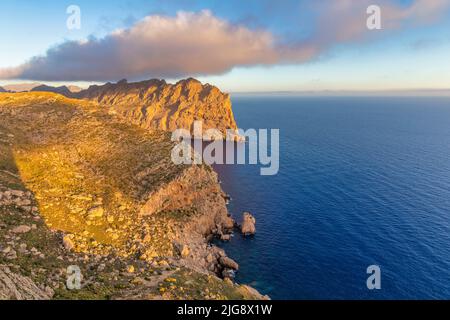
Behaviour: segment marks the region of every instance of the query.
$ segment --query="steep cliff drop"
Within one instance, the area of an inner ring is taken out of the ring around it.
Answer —
[[[151,80],[134,83],[128,83],[125,79],[115,84],[108,83],[102,86],[91,86],[86,90],[70,95],[75,98],[93,101],[108,108],[125,119],[146,129],[155,129],[170,131],[181,128],[191,130],[195,120],[202,120],[204,129],[216,128],[225,134],[227,129],[237,130],[236,124],[232,110],[230,96],[222,92],[216,87],[208,84],[204,84],[191,78],[170,85],[163,80]]]

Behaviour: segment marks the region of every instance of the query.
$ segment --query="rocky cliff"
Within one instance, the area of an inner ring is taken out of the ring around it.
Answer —
[[[170,152],[173,146],[169,133],[146,130],[133,125],[93,102],[68,99],[56,93],[34,93],[0,94],[0,298],[29,299],[74,299],[228,299],[263,298],[249,287],[234,284],[230,279],[237,266],[222,250],[208,244],[210,236],[226,233],[233,226],[216,173],[209,166],[192,166],[174,165],[170,159]],[[69,264],[79,266],[84,277],[82,289],[68,290],[65,283]]]
[[[237,129],[231,106],[230,96],[222,92],[216,87],[208,84],[204,85],[195,79],[186,79],[170,85],[163,80],[151,80],[134,83],[129,83],[123,80],[115,84],[108,83],[102,86],[92,86],[88,89],[71,95],[71,97],[93,101],[110,108],[114,112],[131,122],[147,129],[158,129],[166,131],[172,131],[179,128],[191,130],[194,120],[202,120],[204,129],[217,128],[223,133],[228,129]]]

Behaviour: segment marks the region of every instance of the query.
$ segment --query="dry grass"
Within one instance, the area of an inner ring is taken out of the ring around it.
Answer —
[[[69,99],[57,94],[38,93],[0,94],[0,191],[13,190],[32,191],[32,205],[37,207],[36,216],[31,215],[25,210],[16,206],[0,204],[0,249],[8,245],[17,252],[17,257],[12,261],[18,272],[24,274],[43,286],[52,286],[55,292],[54,298],[67,299],[108,299],[117,297],[211,299],[246,298],[239,286],[187,270],[180,270],[174,275],[185,289],[179,291],[166,288],[165,273],[173,273],[175,268],[167,263],[166,258],[174,255],[173,239],[176,227],[195,217],[195,208],[187,207],[179,210],[159,212],[151,216],[140,216],[138,212],[151,193],[182,174],[187,167],[174,165],[169,158],[172,144],[167,133],[146,130],[125,123],[94,103]],[[81,291],[69,291],[64,289],[64,271],[67,266],[74,263],[79,264],[88,281]],[[11,235],[11,229],[19,225],[35,225],[33,230],[21,236]],[[75,253],[69,253],[63,248],[60,233],[71,236]],[[19,245],[37,249],[43,256],[20,252]],[[133,274],[122,274],[129,264],[136,265],[137,271]],[[141,241],[144,237],[146,246],[145,250],[146,258],[142,259]],[[0,264],[12,263],[4,257],[0,253]],[[171,295],[162,296],[159,288],[164,288]]]

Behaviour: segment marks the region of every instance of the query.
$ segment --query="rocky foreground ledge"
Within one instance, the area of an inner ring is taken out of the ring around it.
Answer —
[[[234,225],[226,209],[225,196],[219,185],[216,173],[209,166],[177,166],[170,161],[170,152],[173,146],[168,133],[147,130],[124,122],[123,117],[118,117],[94,102],[69,99],[57,94],[36,92],[16,94],[2,93],[0,97],[0,299],[265,299],[251,287],[234,283],[231,278],[238,265],[226,256],[224,251],[209,244],[207,240],[215,234],[225,235]],[[78,290],[68,290],[66,284],[68,266],[79,266],[83,275],[82,288]]]

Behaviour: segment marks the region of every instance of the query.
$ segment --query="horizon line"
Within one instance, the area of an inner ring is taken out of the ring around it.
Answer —
[[[258,91],[231,91],[228,93],[235,95],[291,95],[314,96],[347,96],[351,95],[360,96],[380,96],[384,95],[393,96],[409,96],[414,95],[425,96],[429,95],[438,96],[450,96],[450,88],[441,88],[437,89],[397,89],[375,90],[302,90],[280,90]]]
[[[226,90],[215,84],[192,78],[205,84],[210,84],[216,86],[222,91],[231,95],[290,95],[313,96],[380,96],[384,95],[391,96],[409,96],[413,95],[420,96],[450,96],[450,88],[409,88],[387,89],[335,89],[307,90],[251,90]],[[77,86],[84,90],[88,89],[90,85],[102,85],[116,82],[91,82],[77,81],[69,82],[63,81],[59,82],[47,81],[42,82],[34,80],[19,80],[16,82],[10,81],[6,84],[0,84],[0,87],[7,87],[16,85],[33,84],[45,85],[58,87],[61,86]],[[193,77],[188,77],[184,79],[157,79],[162,80],[169,82],[190,79]],[[139,80],[135,82],[146,81],[144,80]],[[134,84],[134,81],[129,82]]]

